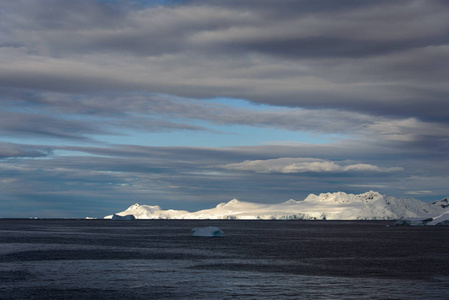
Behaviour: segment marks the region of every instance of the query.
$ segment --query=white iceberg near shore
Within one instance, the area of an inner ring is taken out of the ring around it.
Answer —
[[[123,215],[113,214],[111,218],[113,220],[135,220],[136,218],[135,216],[131,214],[125,215]]]
[[[310,194],[304,201],[297,201],[292,199],[282,203],[268,204],[245,202],[234,199],[226,203],[220,203],[214,208],[191,212],[180,210],[162,210],[159,206],[155,206],[134,204],[126,210],[115,214],[119,216],[133,215],[137,219],[237,219],[241,220],[270,219],[277,219],[328,220],[387,220],[432,219],[449,211],[447,204],[447,198],[432,203],[424,202],[411,198],[404,199],[383,195],[373,191],[357,195],[342,192],[330,193],[323,193],[319,195]],[[112,220],[113,215],[104,217]]]
[[[192,229],[192,231],[191,235],[195,237],[223,237],[224,235],[223,231],[221,230],[217,227],[202,227],[200,228],[196,228]]]

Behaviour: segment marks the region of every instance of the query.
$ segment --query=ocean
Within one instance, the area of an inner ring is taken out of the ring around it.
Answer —
[[[393,221],[250,221],[228,220],[146,220],[124,221],[100,220],[49,220],[1,219],[0,224],[0,299],[449,299],[449,226],[423,227],[392,226]],[[225,237],[191,237],[191,228],[217,226],[224,232]]]

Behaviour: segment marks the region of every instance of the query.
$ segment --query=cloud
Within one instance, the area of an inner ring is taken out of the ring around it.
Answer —
[[[378,116],[365,113],[327,109],[314,110],[310,109],[284,108],[274,106],[261,110],[254,106],[241,107],[200,100],[163,95],[156,95],[142,92],[138,93],[96,93],[92,94],[46,93],[16,93],[12,91],[0,100],[15,110],[25,110],[27,113],[11,112],[1,112],[0,130],[6,135],[15,136],[45,136],[63,139],[86,139],[95,134],[122,135],[131,131],[148,132],[172,132],[181,130],[226,133],[226,128],[220,132],[214,126],[236,125],[263,128],[274,128],[296,132],[308,132],[314,134],[332,134],[343,135],[349,138],[361,138],[376,139],[383,142],[393,142],[411,145],[420,148],[428,146],[438,150],[446,147],[449,141],[449,124],[440,120],[433,121],[389,116]],[[203,122],[199,126],[198,121]],[[47,115],[51,112],[52,116]]]
[[[391,167],[385,168],[369,164],[355,163],[357,164],[339,164],[332,161],[308,158],[277,158],[277,159],[245,161],[240,163],[236,163],[219,166],[219,167],[230,170],[251,171],[258,173],[305,173],[309,172],[314,173],[336,173],[359,172],[379,172],[383,173],[403,171],[403,168],[399,167]]]
[[[90,140],[86,135],[95,134],[106,134],[108,132],[84,121],[62,119],[40,114],[11,112],[0,112],[0,133],[7,136],[18,137],[41,137],[58,138],[74,140]]]
[[[10,111],[0,111],[0,132],[5,136],[16,137],[50,138],[64,140],[92,141],[95,135],[125,135],[128,131],[149,132],[198,131],[213,131],[205,127],[186,123],[182,118],[182,110],[187,111],[188,109],[195,110],[195,105],[191,105],[162,100],[156,97],[138,97],[128,96],[123,94],[119,97],[75,95],[56,93],[12,93],[5,93],[5,97],[0,100]],[[179,116],[174,118],[169,117],[178,111]]]
[[[50,147],[36,146],[16,144],[10,143],[0,142],[0,159],[8,158],[12,158],[25,157],[30,158],[45,157],[51,155],[53,152]]]
[[[127,8],[90,1],[51,1],[51,5],[43,1],[4,1],[6,12],[1,20],[0,51],[0,86],[80,93],[109,90],[139,90],[189,97],[208,98],[220,96],[244,99],[259,103],[317,109],[322,108],[357,111],[371,114],[446,120],[443,111],[448,109],[445,99],[449,91],[446,85],[449,37],[447,19],[449,8],[441,1],[345,1],[336,5],[331,1],[305,1],[272,3],[260,0],[256,6],[253,1],[226,2],[220,1],[192,1],[170,6],[158,6]],[[419,109],[429,103],[433,104],[426,110]]]
[[[420,190],[418,191],[411,191],[407,192],[407,194],[412,195],[416,195],[431,194],[432,192],[433,191]]]

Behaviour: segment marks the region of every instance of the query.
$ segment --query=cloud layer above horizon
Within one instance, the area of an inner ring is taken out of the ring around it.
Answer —
[[[170,208],[197,210],[235,197],[252,202],[281,202],[291,198],[302,200],[310,193],[341,191],[359,193],[372,189],[395,196],[414,196],[422,200],[436,200],[449,194],[449,85],[449,3],[439,0],[358,1],[306,0],[190,1],[0,0],[0,165],[1,217],[81,217],[87,214],[98,216],[123,209],[136,202]]]

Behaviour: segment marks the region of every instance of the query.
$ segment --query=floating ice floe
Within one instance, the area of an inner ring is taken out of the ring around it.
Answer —
[[[221,230],[217,227],[203,227],[201,228],[196,228],[192,229],[192,231],[191,235],[195,237],[223,237],[224,235],[223,231]]]

